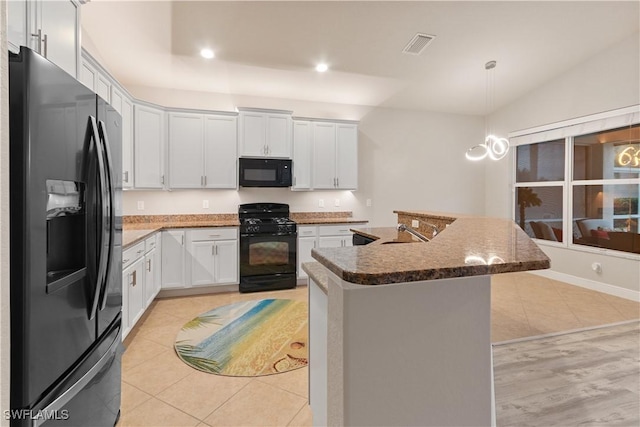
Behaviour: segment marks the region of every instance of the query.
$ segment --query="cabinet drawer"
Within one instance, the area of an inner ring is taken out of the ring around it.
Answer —
[[[349,230],[353,227],[349,224],[345,224],[341,225],[318,226],[319,236],[329,236],[346,235],[350,235],[353,233]]]
[[[314,226],[298,226],[298,236],[301,237],[312,237],[317,235],[317,226],[313,225]]]
[[[158,233],[155,233],[154,235],[150,237],[145,240],[145,253],[151,251],[151,250],[156,248],[157,244]]]
[[[123,258],[122,262],[123,264],[123,268],[127,267],[136,260],[144,255],[145,251],[145,241],[138,243],[132,247],[129,248],[123,251]]]
[[[237,239],[238,235],[237,228],[224,228],[210,227],[212,228],[200,229],[188,230],[189,235],[191,241],[197,241],[220,240],[226,240]]]

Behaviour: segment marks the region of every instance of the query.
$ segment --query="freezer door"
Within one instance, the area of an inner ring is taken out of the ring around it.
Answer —
[[[121,400],[120,392],[121,370],[121,359],[123,348],[120,337],[121,322],[119,317],[112,327],[75,369],[47,396],[28,413],[30,419],[24,420],[22,425],[35,427],[43,425],[48,427],[59,426],[80,426],[113,427],[118,419]]]
[[[19,56],[11,56],[9,65],[10,131],[10,215],[11,237],[10,241],[11,343],[11,408],[29,408],[90,349],[96,340],[96,322],[90,319],[88,306],[95,292],[88,221],[91,208],[86,201],[91,191],[84,165],[93,136],[88,131],[88,118],[96,112],[96,95],[55,65],[28,49],[22,48]]]

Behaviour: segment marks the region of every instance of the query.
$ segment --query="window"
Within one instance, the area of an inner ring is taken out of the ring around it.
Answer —
[[[602,119],[549,129],[542,132],[518,135],[510,141],[516,145],[514,215],[515,222],[531,237],[542,241],[557,242],[550,244],[575,247],[591,247],[640,254],[639,203],[640,193],[640,116],[636,107],[633,113],[607,120]],[[617,124],[607,128],[606,124]]]
[[[531,238],[562,242],[563,218],[563,214],[565,163],[565,140],[560,140],[518,146],[516,150],[516,179],[515,220]]]

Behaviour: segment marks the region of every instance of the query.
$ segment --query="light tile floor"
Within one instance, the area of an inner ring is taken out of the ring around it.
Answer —
[[[311,426],[311,413],[307,404],[307,368],[276,375],[251,378],[217,376],[194,370],[179,360],[173,349],[174,340],[182,325],[199,314],[216,307],[240,301],[275,297],[306,300],[307,288],[303,286],[294,290],[250,294],[228,293],[155,300],[125,341],[126,350],[123,357],[122,414],[118,426]],[[527,273],[513,273],[493,276],[492,282],[492,341],[495,342],[635,319],[640,318],[640,304]]]

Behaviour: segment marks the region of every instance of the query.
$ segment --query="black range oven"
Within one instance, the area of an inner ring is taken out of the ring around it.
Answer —
[[[273,203],[251,203],[239,205],[240,235],[240,292],[251,292],[295,288],[297,280],[297,224],[289,218],[289,206],[285,204]]]

